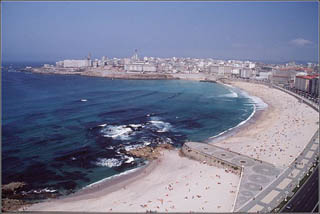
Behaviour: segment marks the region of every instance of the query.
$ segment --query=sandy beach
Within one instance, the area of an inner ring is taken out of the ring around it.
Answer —
[[[261,114],[256,122],[247,126],[242,130],[236,134],[215,144],[217,146],[223,147],[254,158],[271,163],[281,168],[287,167],[303,150],[318,128],[319,116],[317,112],[305,104],[301,103],[295,98],[282,91],[263,85],[244,82],[233,82],[230,84],[247,92],[251,95],[262,98],[263,101],[269,105]]]
[[[232,212],[240,177],[231,173],[227,173],[224,169],[211,166],[180,156],[177,150],[165,150],[157,161],[154,168],[144,176],[129,183],[125,183],[115,191],[111,192],[106,189],[102,189],[92,195],[84,195],[80,197],[73,196],[63,199],[53,200],[31,206],[27,210],[46,211],[92,211],[115,212],[144,212],[148,211],[167,212]],[[271,163],[283,168],[289,165],[303,149],[317,129],[318,113],[306,105],[301,103],[295,98],[281,91],[262,85],[240,82],[233,82],[232,85],[246,91],[251,95],[262,98],[264,102],[268,104],[268,108],[262,111],[255,122],[242,128],[235,134],[214,144],[251,157]]]
[[[123,186],[117,191],[104,195],[98,192],[94,193],[97,197],[86,196],[88,197],[72,197],[64,199],[54,200],[34,205],[27,210],[48,211],[91,211],[114,212],[144,212],[148,211],[167,212],[207,212],[211,211],[224,212],[231,212],[234,200],[235,200],[237,187],[239,183],[239,176],[231,173],[226,173],[224,169],[213,167],[184,157],[180,157],[177,150],[165,150],[157,162],[157,166],[149,173],[144,177],[129,184]]]

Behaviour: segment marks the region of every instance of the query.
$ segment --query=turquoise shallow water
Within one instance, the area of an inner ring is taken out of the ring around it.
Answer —
[[[202,141],[237,125],[248,118],[254,110],[252,101],[241,93],[228,87],[211,83],[177,80],[114,80],[103,78],[76,76],[46,75],[16,72],[12,69],[2,73],[2,99],[3,103],[2,126],[2,175],[3,184],[15,181],[22,181],[28,184],[24,189],[25,197],[36,198],[43,198],[49,193],[67,194],[102,179],[142,165],[144,160],[126,155],[125,150],[147,145],[154,146],[161,143],[170,143],[178,147],[186,141]]]

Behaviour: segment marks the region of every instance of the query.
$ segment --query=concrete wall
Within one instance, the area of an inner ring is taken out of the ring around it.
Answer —
[[[184,144],[181,150],[182,153],[186,156],[195,160],[203,162],[205,161],[207,165],[214,166],[220,168],[226,168],[236,173],[234,174],[240,175],[241,173],[241,166],[238,166],[234,164],[221,159],[208,154],[206,154],[200,151],[198,151],[189,147],[185,144]]]

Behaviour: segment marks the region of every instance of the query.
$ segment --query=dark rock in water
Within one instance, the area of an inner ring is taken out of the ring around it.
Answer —
[[[8,195],[13,194],[27,184],[23,182],[11,182],[11,183],[3,185],[2,186],[2,197],[8,197]]]

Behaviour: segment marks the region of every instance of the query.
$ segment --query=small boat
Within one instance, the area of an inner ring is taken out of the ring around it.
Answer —
[[[79,101],[84,102],[88,101],[86,100],[88,99],[82,99]]]

